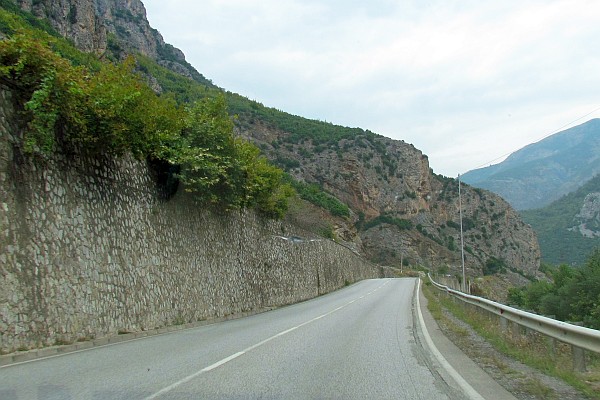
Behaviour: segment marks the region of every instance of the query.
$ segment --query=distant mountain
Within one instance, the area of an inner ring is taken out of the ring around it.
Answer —
[[[556,265],[564,263],[578,265],[582,265],[593,250],[600,246],[600,175],[596,175],[593,179],[577,190],[541,209],[521,211],[522,218],[533,227],[537,234],[542,254],[543,261]]]
[[[600,172],[600,119],[593,119],[585,123],[553,135],[545,139],[527,146],[514,153],[501,163],[484,168],[474,170],[462,175],[462,180],[474,186],[492,191],[500,195],[518,210],[524,210],[543,207],[580,187]]]

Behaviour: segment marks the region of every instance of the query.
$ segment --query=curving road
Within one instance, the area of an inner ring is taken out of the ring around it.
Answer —
[[[292,399],[467,399],[444,373],[424,342],[414,304],[416,279],[386,279],[364,281],[328,295],[313,300],[242,319],[213,324],[178,332],[115,344],[0,368],[0,399]]]

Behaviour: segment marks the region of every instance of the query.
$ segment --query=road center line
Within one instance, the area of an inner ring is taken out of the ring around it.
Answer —
[[[372,291],[358,298],[352,300],[345,304],[305,322],[276,334],[243,350],[225,358],[186,377],[145,398],[145,400],[150,400],[155,399],[162,395],[167,393],[181,385],[205,373],[215,369],[243,355],[248,352],[257,348],[277,338],[285,335],[297,329],[314,322],[320,319],[328,316],[350,305],[360,299],[362,299],[374,293],[390,282],[388,279],[386,282]]]
[[[239,352],[237,353],[207,367],[201,370],[200,372],[207,372],[216,368],[244,354],[244,352]]]

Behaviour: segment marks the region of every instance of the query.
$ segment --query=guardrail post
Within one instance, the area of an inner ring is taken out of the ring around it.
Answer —
[[[557,355],[557,346],[558,344],[556,339],[548,336],[546,336],[546,338],[548,345],[549,350],[551,353],[553,358],[555,358]]]
[[[514,322],[511,323],[511,328],[512,336],[516,339],[518,339],[521,335],[521,327],[518,323]]]
[[[571,348],[572,349],[573,365],[574,370],[578,372],[586,372],[586,366],[585,351],[581,348],[572,345]]]
[[[508,320],[502,316],[499,316],[500,322],[501,331],[504,333],[508,330]]]

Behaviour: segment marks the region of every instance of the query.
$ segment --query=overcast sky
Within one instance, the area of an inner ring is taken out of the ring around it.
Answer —
[[[190,63],[201,73],[220,87],[290,113],[352,127],[361,127],[391,138],[405,140],[427,154],[434,172],[453,177],[490,162],[554,132],[600,116],[600,0],[535,1],[521,0],[229,0],[144,0],[150,24],[161,32],[167,42],[181,49]]]

